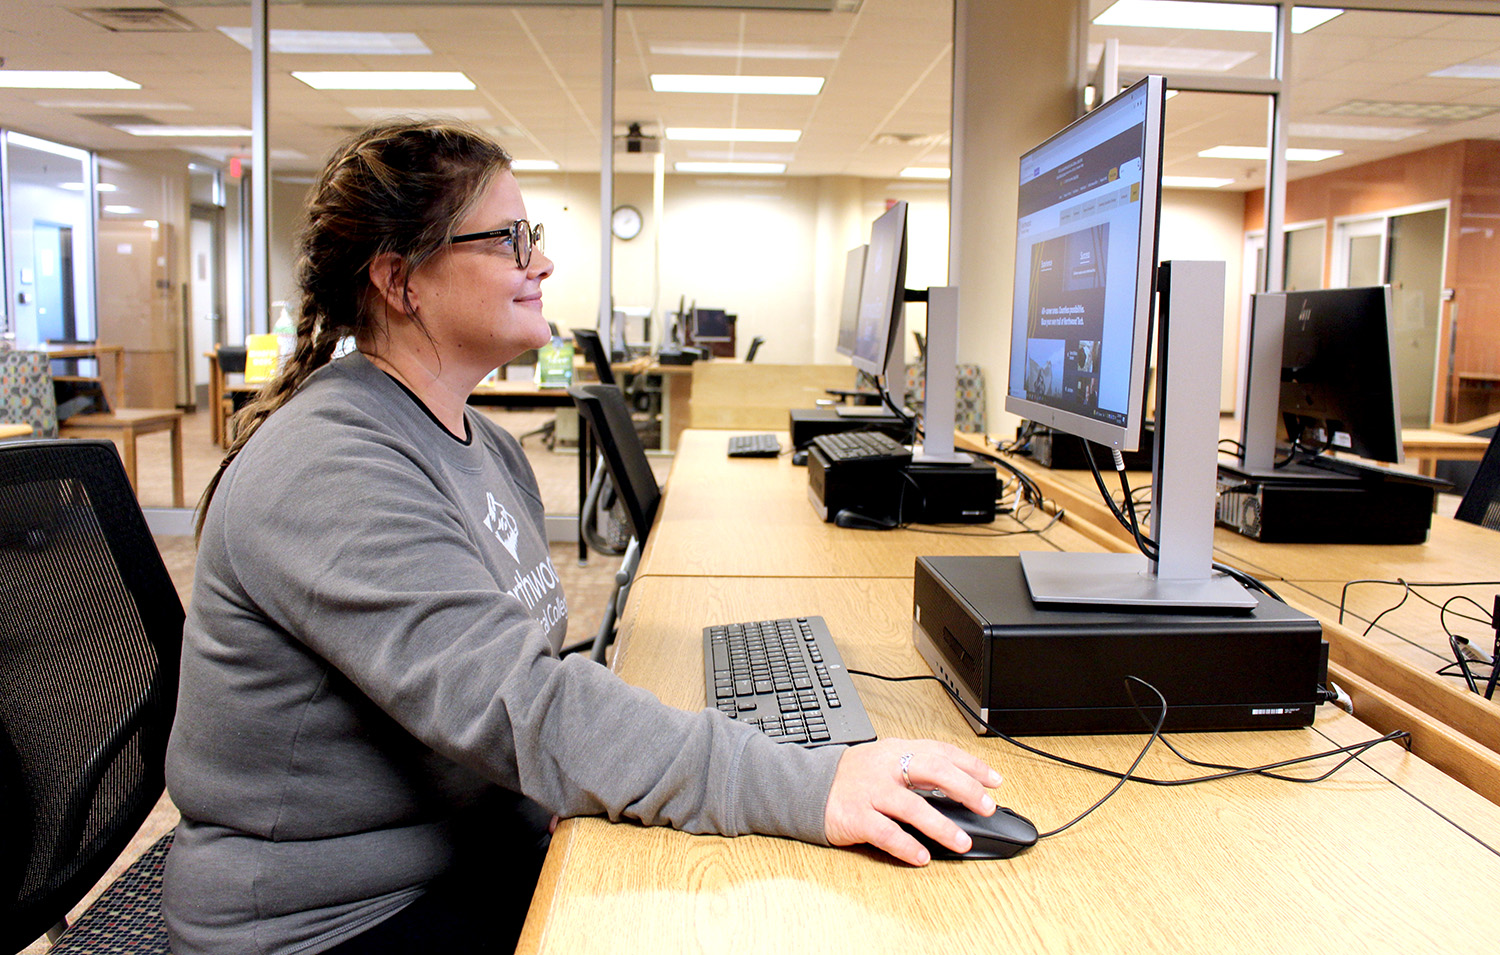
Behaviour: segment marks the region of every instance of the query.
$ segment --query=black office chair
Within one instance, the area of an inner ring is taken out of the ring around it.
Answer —
[[[1500,430],[1492,438],[1455,514],[1455,518],[1500,531]]]
[[[570,386],[569,392],[599,449],[600,455],[622,503],[631,536],[598,632],[591,642],[569,646],[564,652],[576,652],[588,645],[592,660],[603,663],[607,646],[613,641],[619,613],[622,609],[645,542],[652,526],[661,498],[661,492],[620,389],[615,385],[591,384]]]
[[[747,352],[744,360],[748,363],[753,362],[759,349],[764,343],[764,337],[758,335],[753,337],[749,344]]]
[[[610,385],[616,384],[609,357],[600,336],[596,330],[574,328],[572,331],[576,344],[593,366],[598,380],[602,383]]]
[[[112,442],[68,439],[0,444],[0,804],[6,811],[0,826],[0,952],[18,951],[45,933],[58,942],[54,953],[93,951],[167,952],[167,939],[160,911],[160,874],[171,835],[162,838],[70,928],[64,916],[99,880],[137,832],[164,790],[164,754],[174,713],[184,613]]]

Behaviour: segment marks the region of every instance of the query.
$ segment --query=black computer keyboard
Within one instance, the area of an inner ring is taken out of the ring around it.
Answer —
[[[812,446],[819,449],[829,463],[858,461],[881,462],[905,462],[911,459],[911,452],[884,432],[876,431],[851,431],[819,435],[811,440]]]
[[[781,448],[777,435],[770,433],[763,434],[741,435],[731,436],[728,440],[728,457],[773,457],[780,454]]]
[[[774,740],[814,746],[861,743],[875,739],[875,732],[823,618],[813,616],[709,626],[703,632],[707,700],[728,716],[756,726]]]

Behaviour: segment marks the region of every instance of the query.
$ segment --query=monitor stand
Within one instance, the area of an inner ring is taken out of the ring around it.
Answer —
[[[924,443],[914,451],[912,463],[919,465],[970,465],[974,460],[970,454],[955,451],[957,363],[958,288],[954,286],[930,287],[927,294],[927,329],[925,358]]]
[[[1158,275],[1158,347],[1156,429],[1153,468],[1153,534],[1160,548],[1155,562],[1139,554],[1025,552],[1020,557],[1032,600],[1041,604],[1148,610],[1186,610],[1248,613],[1258,601],[1238,582],[1212,570],[1212,551],[1216,493],[1219,387],[1224,306],[1224,262],[1163,262]]]

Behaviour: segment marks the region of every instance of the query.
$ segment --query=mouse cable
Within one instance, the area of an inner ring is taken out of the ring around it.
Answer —
[[[1372,584],[1403,587],[1402,599],[1376,616],[1361,634],[1367,634],[1376,626],[1381,618],[1402,606],[1409,597],[1415,597],[1433,607],[1441,609],[1440,605],[1419,592],[1421,588],[1500,587],[1500,581],[1454,581],[1420,582],[1408,581],[1402,578],[1388,579],[1367,578],[1347,581],[1342,587],[1339,608],[1338,623],[1342,624],[1346,608],[1349,589],[1355,585]],[[1492,613],[1482,619],[1451,611],[1455,616],[1494,628],[1496,623]],[[1487,611],[1475,602],[1483,614]]]
[[[1222,772],[1180,779],[1159,779],[1131,774],[1128,781],[1163,787],[1175,787],[1222,780],[1247,775],[1258,775],[1284,782],[1308,784],[1324,781],[1372,748],[1385,742],[1406,741],[1409,748],[1410,732],[1403,730],[1396,730],[1379,737],[1321,752],[1287,759],[1254,767],[1221,767],[1205,763],[1203,768],[1223,768]],[[978,715],[948,684],[931,674],[893,677],[860,670],[846,668],[847,673],[889,682],[933,681],[939,685],[974,722],[984,726],[998,738],[1022,750],[1067,766],[1118,779],[1125,774],[1120,771],[1091,765],[1040,749],[999,730]],[[1291,776],[1274,772],[1287,767],[1341,755],[1346,757],[1324,773],[1311,777]],[[1126,678],[1150,686],[1145,680],[1132,676]]]

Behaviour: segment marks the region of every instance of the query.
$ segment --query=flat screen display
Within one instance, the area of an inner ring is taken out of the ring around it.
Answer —
[[[859,312],[863,270],[867,247],[861,245],[849,250],[847,255],[836,350],[842,355],[852,356],[854,349]]]
[[[907,202],[897,201],[872,224],[870,240],[864,261],[854,346],[850,357],[856,368],[873,376],[885,376],[892,349],[893,329],[899,327],[905,294]]]
[[[1137,448],[1144,413],[1156,255],[1164,81],[1155,76],[1146,78],[1021,157],[1016,259],[1007,409],[1030,419],[1124,451]]]

